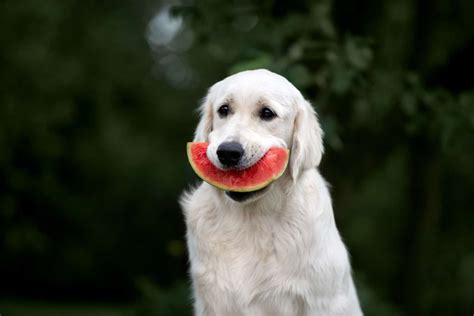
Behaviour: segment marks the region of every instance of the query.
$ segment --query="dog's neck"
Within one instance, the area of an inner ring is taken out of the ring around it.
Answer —
[[[270,185],[266,192],[256,199],[246,202],[236,202],[225,196],[224,192],[216,189],[223,197],[229,208],[238,212],[251,212],[256,215],[269,213],[274,214],[279,212],[283,212],[286,208],[287,201],[292,198],[295,193],[297,186],[298,179],[294,180],[287,171],[284,175]]]

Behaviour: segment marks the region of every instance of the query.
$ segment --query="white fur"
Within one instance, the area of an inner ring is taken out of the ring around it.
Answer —
[[[283,77],[266,70],[243,71],[212,86],[201,108],[201,120],[196,130],[195,141],[206,141],[210,143],[207,154],[216,166],[221,167],[215,152],[219,144],[226,141],[238,141],[243,145],[245,152],[244,160],[246,165],[254,164],[271,146],[283,146],[291,149],[290,163],[287,171],[265,191],[248,201],[240,203],[232,200],[222,191],[204,183],[190,192],[184,194],[181,201],[187,223],[187,238],[195,302],[195,315],[226,315],[310,315],[323,316],[362,315],[352,278],[348,255],[335,225],[330,196],[325,182],[317,170],[323,152],[322,135],[314,110],[297,89]],[[265,122],[258,117],[258,111],[263,106],[270,107],[279,116],[273,120]],[[224,102],[232,108],[232,114],[224,118],[218,118],[217,110]]]

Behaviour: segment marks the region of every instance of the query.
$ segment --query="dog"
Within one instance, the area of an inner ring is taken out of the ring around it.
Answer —
[[[204,182],[183,194],[180,201],[184,213],[187,229],[187,242],[193,291],[195,316],[276,315],[358,316],[362,314],[352,277],[348,254],[336,227],[328,186],[317,169],[323,153],[322,131],[313,107],[287,79],[264,68],[234,74],[215,84],[210,88],[200,108],[201,117],[195,132],[194,142],[208,142],[207,156],[216,167],[223,169],[242,169],[253,165],[272,147],[284,147],[291,150],[287,169],[282,176],[267,187],[258,191],[245,193],[223,191]]]

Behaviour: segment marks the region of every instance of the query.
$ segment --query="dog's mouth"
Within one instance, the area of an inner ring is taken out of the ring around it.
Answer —
[[[268,187],[268,186],[261,189],[255,191],[247,192],[241,192],[229,191],[225,191],[226,195],[232,199],[233,200],[239,202],[243,202],[251,198],[259,195],[265,191]]]

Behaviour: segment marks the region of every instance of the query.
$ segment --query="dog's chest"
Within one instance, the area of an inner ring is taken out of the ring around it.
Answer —
[[[275,299],[278,294],[282,292],[282,286],[286,285],[290,288],[293,282],[303,279],[304,269],[300,260],[295,260],[298,249],[301,245],[301,231],[289,232],[276,216],[262,217],[247,218],[235,217],[221,218],[217,221],[203,221],[199,231],[194,237],[198,246],[193,265],[193,277],[196,286],[204,288],[208,295],[227,295],[230,301],[246,305],[257,300]],[[217,222],[220,227],[215,227]]]

